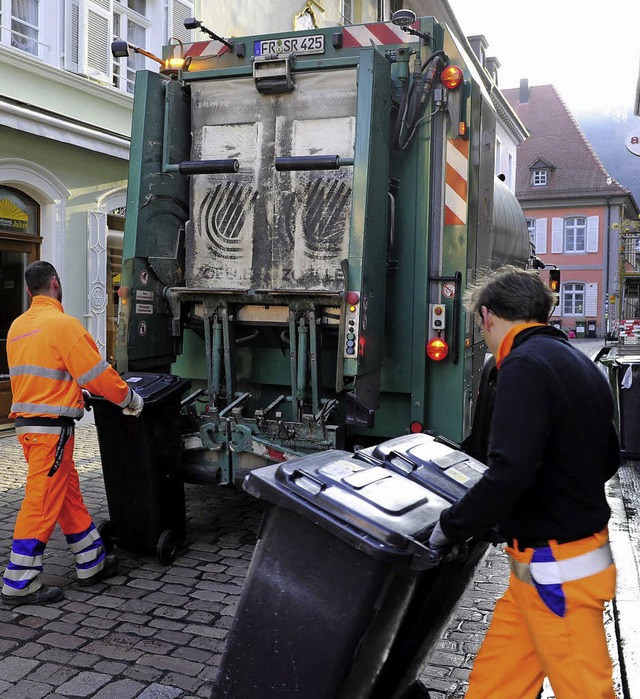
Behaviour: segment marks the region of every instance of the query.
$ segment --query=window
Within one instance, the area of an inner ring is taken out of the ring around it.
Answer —
[[[495,162],[495,172],[498,176],[502,171],[502,143],[500,139],[496,139]]]
[[[353,0],[341,0],[341,17],[343,24],[348,25],[353,24],[354,19],[353,12]]]
[[[546,186],[548,183],[548,170],[544,169],[540,170],[534,170],[532,176],[532,182],[533,186]]]
[[[39,208],[37,203],[27,195],[8,187],[0,187],[0,237],[4,234],[19,235],[38,235]]]
[[[111,54],[111,42],[118,38],[161,57],[163,45],[167,45],[173,37],[186,43],[192,40],[192,32],[184,28],[184,19],[193,15],[193,2],[189,0],[65,0],[64,69],[79,73],[102,83],[111,85],[125,92],[133,92],[136,71],[142,69],[158,70],[158,64],[131,50],[128,57],[114,59]]]
[[[39,54],[39,0],[0,0],[0,43],[8,45],[36,56]]]
[[[531,241],[535,247],[536,241],[536,219],[526,219],[528,231]]]
[[[563,248],[565,253],[585,252],[586,248],[586,218],[582,217],[569,217],[564,220],[564,234],[563,238],[564,242]]]
[[[114,4],[113,21],[113,36],[126,41],[138,47],[146,48],[148,44],[147,37],[147,29],[150,23],[145,17],[146,5],[146,0],[117,0]],[[131,51],[129,57],[113,58],[113,84],[116,88],[133,93],[135,81],[135,75],[137,71],[145,68],[145,58],[140,54]]]
[[[581,283],[567,283],[562,286],[562,314],[569,316],[579,316],[584,315],[585,291],[585,285]]]

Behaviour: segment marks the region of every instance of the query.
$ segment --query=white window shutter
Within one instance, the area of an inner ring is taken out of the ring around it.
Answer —
[[[563,235],[564,223],[563,219],[554,217],[552,220],[552,234],[551,253],[563,253]]]
[[[598,283],[587,283],[585,290],[585,311],[584,315],[587,317],[597,317],[597,311],[598,289]]]
[[[169,18],[168,35],[165,43],[169,43],[170,38],[178,39],[185,43],[190,43],[193,41],[192,34],[192,30],[187,30],[184,25],[184,20],[194,15],[193,3],[186,0],[170,0],[169,6],[171,11],[171,17]]]
[[[547,250],[547,218],[542,219],[536,219],[535,224],[535,244],[536,254],[546,254]]]
[[[112,37],[112,0],[80,0],[80,30],[78,48],[78,71],[89,77],[110,84],[112,75],[112,61],[110,48]]]
[[[66,0],[65,5],[64,49],[64,69],[74,72],[79,72],[79,52],[80,30],[80,13],[79,0]]]
[[[586,252],[591,253],[598,253],[599,224],[599,216],[589,216],[587,219],[587,229]]]

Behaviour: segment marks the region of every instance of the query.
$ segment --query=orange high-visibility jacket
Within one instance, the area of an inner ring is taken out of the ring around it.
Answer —
[[[81,387],[122,407],[127,405],[131,397],[131,390],[114,369],[102,358],[94,341],[78,320],[64,313],[61,303],[49,296],[37,295],[32,299],[31,308],[12,322],[7,338],[7,354],[13,400],[9,417],[60,417],[81,418],[84,412],[84,403]]]

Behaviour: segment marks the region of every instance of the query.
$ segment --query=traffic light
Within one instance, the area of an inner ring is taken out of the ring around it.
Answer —
[[[549,286],[552,291],[555,295],[555,305],[558,306],[559,305],[560,283],[560,269],[549,269]]]

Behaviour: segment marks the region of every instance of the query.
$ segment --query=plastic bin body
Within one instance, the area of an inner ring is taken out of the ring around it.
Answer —
[[[251,472],[245,480],[245,490],[271,504],[252,561],[212,694],[213,699],[271,699],[287,697],[310,699],[393,699],[402,695],[418,676],[428,648],[438,639],[486,546],[478,546],[466,560],[443,564],[433,570],[424,570],[426,549],[422,541],[448,501],[405,477],[344,452],[333,450]]]
[[[591,321],[587,321],[587,337],[590,338],[595,338],[597,337],[596,332],[596,321],[594,320],[589,320]]]
[[[619,431],[621,451],[626,458],[633,459],[640,459],[640,362],[635,363],[618,361],[617,369],[619,412]]]
[[[176,542],[181,543],[186,537],[186,517],[181,466],[180,397],[190,383],[176,376],[162,374],[126,373],[122,378],[146,401],[140,417],[125,416],[119,407],[105,400],[92,397],[90,401],[94,411],[111,526],[118,546],[135,551],[161,554],[158,547],[165,532],[174,533]]]
[[[586,336],[586,325],[587,327],[586,321],[576,321],[576,330],[575,330],[577,338],[585,338]]]

